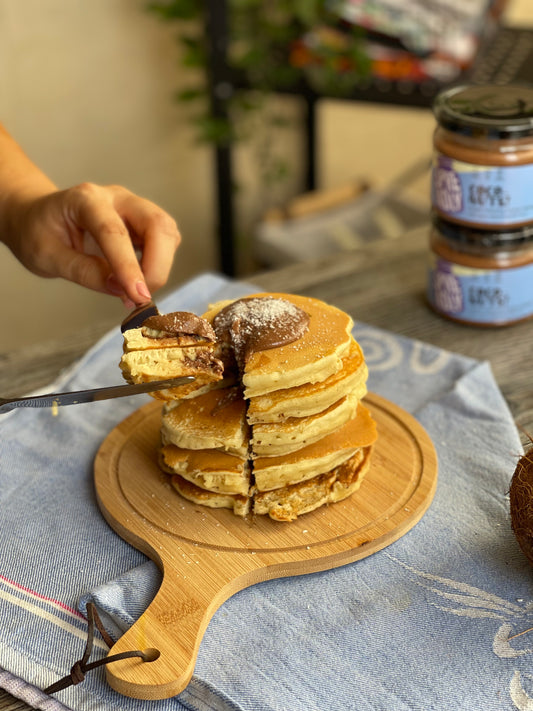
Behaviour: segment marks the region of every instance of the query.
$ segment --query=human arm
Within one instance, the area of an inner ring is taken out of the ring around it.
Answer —
[[[0,238],[27,269],[41,277],[61,277],[95,290],[120,296],[127,306],[143,303],[150,299],[151,292],[166,283],[180,236],[175,222],[166,212],[150,201],[139,197],[122,186],[101,186],[88,182],[62,191],[31,161],[4,128],[0,124]],[[142,256],[137,260],[136,249]]]

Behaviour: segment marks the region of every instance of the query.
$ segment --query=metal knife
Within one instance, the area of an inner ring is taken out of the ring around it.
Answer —
[[[126,330],[140,327],[142,324],[148,317],[160,314],[158,308],[154,302],[150,301],[134,309],[124,320],[121,325],[121,331],[123,334]]]
[[[6,413],[16,408],[25,407],[32,407],[36,408],[61,406],[98,401],[156,391],[185,384],[194,380],[194,376],[183,376],[181,377],[132,385],[128,384],[77,391],[58,393],[54,393],[11,399],[0,398],[0,414]]]

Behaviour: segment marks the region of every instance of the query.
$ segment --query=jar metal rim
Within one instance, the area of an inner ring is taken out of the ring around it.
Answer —
[[[433,110],[438,122],[442,127],[451,131],[465,135],[500,139],[533,136],[533,88],[516,84],[507,86],[489,85],[460,85],[449,88],[439,93],[433,104]],[[462,110],[457,100],[463,95],[466,109],[469,100],[473,101],[475,97],[488,100],[494,95],[486,92],[497,92],[502,99],[508,98],[523,103],[522,111],[514,110],[507,114],[493,115],[486,114],[471,107],[468,111]]]
[[[458,243],[482,245],[491,248],[518,246],[533,241],[533,225],[524,226],[502,230],[481,229],[469,227],[450,222],[433,213],[432,218],[432,222],[434,229],[447,238]]]

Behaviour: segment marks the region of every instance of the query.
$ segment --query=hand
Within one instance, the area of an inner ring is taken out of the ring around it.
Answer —
[[[159,288],[167,282],[175,252],[181,240],[175,221],[158,206],[120,186],[99,186],[88,182],[62,191],[53,191],[30,201],[20,202],[12,209],[10,238],[4,240],[22,264],[32,272],[43,277],[61,277],[97,291],[120,296],[128,308],[144,303],[151,299],[151,291]],[[140,254],[139,262],[136,252]]]

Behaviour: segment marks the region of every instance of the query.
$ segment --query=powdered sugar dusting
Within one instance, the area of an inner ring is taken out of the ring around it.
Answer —
[[[231,342],[238,358],[248,356],[251,352],[273,348],[290,343],[300,338],[307,330],[309,326],[309,317],[307,313],[286,299],[267,296],[242,299],[234,302],[221,311],[214,319],[213,324],[216,334],[219,339]]]

